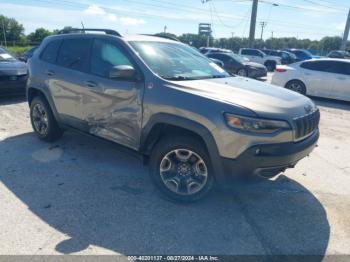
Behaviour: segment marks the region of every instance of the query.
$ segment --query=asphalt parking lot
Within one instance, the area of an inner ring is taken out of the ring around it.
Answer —
[[[311,255],[350,254],[350,103],[318,99],[314,99],[321,111],[321,134],[319,145],[311,155],[296,166],[273,180],[260,179],[237,183],[236,187],[228,191],[214,191],[208,198],[190,205],[175,204],[164,199],[153,186],[144,167],[137,157],[126,153],[118,146],[68,131],[59,142],[50,144],[39,141],[34,134],[30,125],[28,107],[23,98],[1,98],[0,103],[0,254],[125,254],[212,254],[287,255],[296,254]]]

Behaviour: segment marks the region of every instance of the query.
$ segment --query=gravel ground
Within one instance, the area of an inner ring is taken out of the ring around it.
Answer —
[[[164,199],[153,186],[147,174],[147,170],[134,155],[128,154],[118,146],[68,131],[59,142],[50,144],[39,141],[33,133],[29,120],[27,104],[22,98],[0,99],[0,254],[197,254],[318,254],[350,254],[350,103],[315,99],[321,110],[321,136],[318,149],[296,166],[273,180],[260,179],[253,182],[240,182],[233,190],[225,192],[216,191],[203,201],[188,205],[175,204]]]

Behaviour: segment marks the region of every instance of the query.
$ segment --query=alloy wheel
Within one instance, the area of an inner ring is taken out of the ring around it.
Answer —
[[[190,195],[194,194],[198,192],[205,187],[208,179],[208,170],[207,166],[202,158],[196,153],[190,150],[186,149],[175,149],[166,154],[163,158],[160,163],[160,174],[162,181],[167,188],[173,192],[178,194],[185,195]]]
[[[290,90],[300,93],[302,93],[303,88],[301,84],[297,82],[294,82],[290,84],[289,87]]]
[[[244,77],[247,75],[245,70],[244,69],[240,69],[237,73],[237,75]]]
[[[47,135],[49,127],[48,115],[44,107],[40,104],[35,104],[33,108],[32,115],[33,122],[35,130],[36,131],[41,135],[45,136],[46,135]]]

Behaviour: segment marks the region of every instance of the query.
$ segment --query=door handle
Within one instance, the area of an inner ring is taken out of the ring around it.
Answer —
[[[56,73],[52,70],[47,70],[46,73],[48,76],[54,76],[55,74]]]
[[[95,87],[97,87],[97,83],[93,81],[88,80],[90,81],[85,81],[85,85],[92,88]]]

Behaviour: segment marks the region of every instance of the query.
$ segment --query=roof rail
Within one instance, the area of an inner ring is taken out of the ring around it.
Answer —
[[[181,42],[178,38],[170,36],[159,34],[143,34],[141,35],[151,36],[163,38],[179,42]]]
[[[112,35],[120,37],[122,37],[122,35],[118,32],[114,30],[109,29],[105,29],[87,28],[68,28],[70,29],[66,29],[60,30],[58,34],[78,33],[86,33],[87,31],[94,32],[104,32],[105,34]]]

